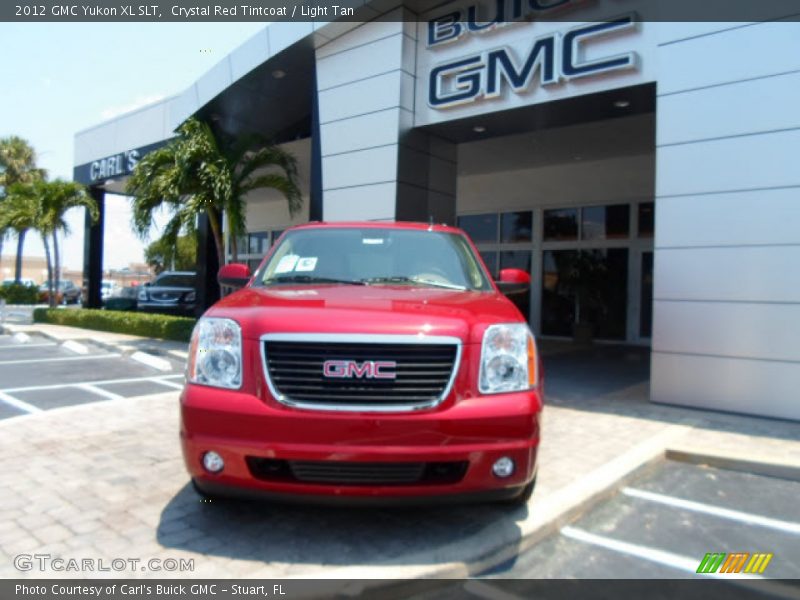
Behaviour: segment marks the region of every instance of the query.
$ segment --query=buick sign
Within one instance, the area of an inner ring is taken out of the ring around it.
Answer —
[[[470,103],[482,98],[498,98],[506,85],[516,94],[529,90],[537,74],[539,86],[550,86],[561,82],[607,72],[631,69],[637,66],[638,58],[635,52],[587,60],[582,58],[585,54],[585,47],[598,37],[634,29],[637,25],[631,14],[611,21],[585,24],[563,32],[555,32],[535,39],[527,53],[518,60],[511,48],[503,47],[486,51],[438,65],[430,72],[428,102],[432,108],[442,109]]]

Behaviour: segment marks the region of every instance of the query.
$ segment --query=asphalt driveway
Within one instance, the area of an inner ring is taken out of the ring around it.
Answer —
[[[561,528],[559,532],[508,563],[486,574],[494,578],[650,578],[701,577],[718,576],[732,580],[744,577],[782,579],[800,579],[800,514],[797,509],[797,499],[800,495],[800,482],[666,460],[652,473],[626,485],[611,499],[596,506],[576,522]],[[707,555],[725,554],[718,569],[704,573],[696,572]],[[729,556],[737,553],[748,554],[740,559],[730,559],[732,568],[742,565],[739,573],[722,573]],[[750,574],[745,573],[752,560]]]
[[[183,376],[181,362],[168,356],[158,368],[90,343],[58,343],[42,336],[22,336],[0,335],[0,419],[72,405],[146,395],[180,388]]]

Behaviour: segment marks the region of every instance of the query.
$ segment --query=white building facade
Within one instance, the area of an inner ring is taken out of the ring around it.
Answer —
[[[651,395],[652,401],[800,420],[800,400],[794,386],[800,379],[800,170],[796,167],[800,136],[800,24],[790,20],[753,23],[682,23],[651,21],[625,11],[597,20],[590,13],[578,21],[525,20],[511,23],[515,2],[506,2],[504,15],[452,2],[426,14],[406,8],[376,9],[368,21],[359,23],[274,23],[255,35],[182,94],[76,134],[76,179],[108,192],[121,192],[131,167],[149,149],[164,142],[187,116],[200,115],[231,136],[250,130],[274,133],[299,159],[306,209],[291,219],[281,198],[264,192],[249,198],[245,260],[257,263],[283,228],[309,220],[430,220],[459,223],[473,237],[490,271],[516,266],[532,273],[532,292],[516,301],[538,336],[571,337],[585,324],[594,340],[651,346]]]

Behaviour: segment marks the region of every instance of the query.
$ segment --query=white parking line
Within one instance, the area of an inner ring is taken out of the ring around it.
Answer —
[[[727,509],[716,506],[632,488],[626,487],[621,492],[628,496],[695,512],[712,515],[722,518],[759,526],[793,534],[800,534],[800,523],[780,520],[735,510]]]
[[[124,396],[107,391],[93,385],[89,384],[82,384],[74,386],[75,387],[106,398],[110,400],[116,400],[124,398]]]
[[[79,355],[87,355],[89,352],[89,348],[85,345],[81,343],[77,342],[73,340],[68,340],[62,343],[62,348]]]
[[[20,344],[4,344],[0,345],[0,350],[7,350],[9,349],[18,350],[22,348],[51,347],[59,345],[53,342],[46,342],[41,343],[30,343],[22,345]]]
[[[647,546],[630,543],[603,536],[598,535],[570,526],[561,528],[561,534],[568,538],[604,548],[641,559],[656,563],[689,573],[696,574],[697,569],[701,558],[684,556]],[[759,576],[748,574],[738,574],[737,578],[750,578],[763,579]],[[719,573],[700,574],[701,576],[720,577]]]
[[[175,389],[183,389],[184,386],[179,384],[168,381],[161,379],[152,378],[147,381],[149,381],[166,386]]]
[[[798,598],[796,586],[768,580],[760,575],[740,573],[734,575],[718,573],[696,573],[700,559],[693,557],[688,557],[657,549],[652,547],[625,542],[598,535],[570,526],[566,526],[561,529],[561,534],[571,539],[593,545],[686,572],[699,576],[724,579],[732,584],[737,585],[757,591],[759,596],[765,594],[770,597],[795,600]],[[756,582],[747,580],[760,580],[756,586]]]
[[[37,407],[20,400],[11,396],[4,392],[0,392],[0,401],[27,413],[31,413],[42,412],[42,410]]]
[[[156,369],[162,371],[172,371],[172,366],[170,362],[164,359],[145,352],[137,351],[130,356],[131,359]]]
[[[5,361],[0,361],[0,366],[4,365],[37,363],[52,362],[61,362],[68,361],[89,360],[104,359],[115,358],[119,358],[121,355],[117,353],[112,354],[88,356],[60,357],[58,358],[32,359]]]
[[[168,375],[153,377],[145,377],[127,378],[92,381],[36,386],[30,386],[5,389],[1,392],[10,393],[58,389],[62,389],[66,387],[74,387],[86,384],[96,386],[110,384],[134,383],[136,382],[151,381],[165,379],[163,380],[182,378],[183,374]]]

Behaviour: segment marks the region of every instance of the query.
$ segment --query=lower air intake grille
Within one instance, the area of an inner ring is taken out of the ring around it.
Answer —
[[[431,462],[407,462],[403,463],[373,462],[315,461],[300,461],[247,457],[247,465],[255,478],[268,481],[283,481],[338,485],[384,485],[439,484],[457,483],[464,477],[468,465],[467,461]]]

